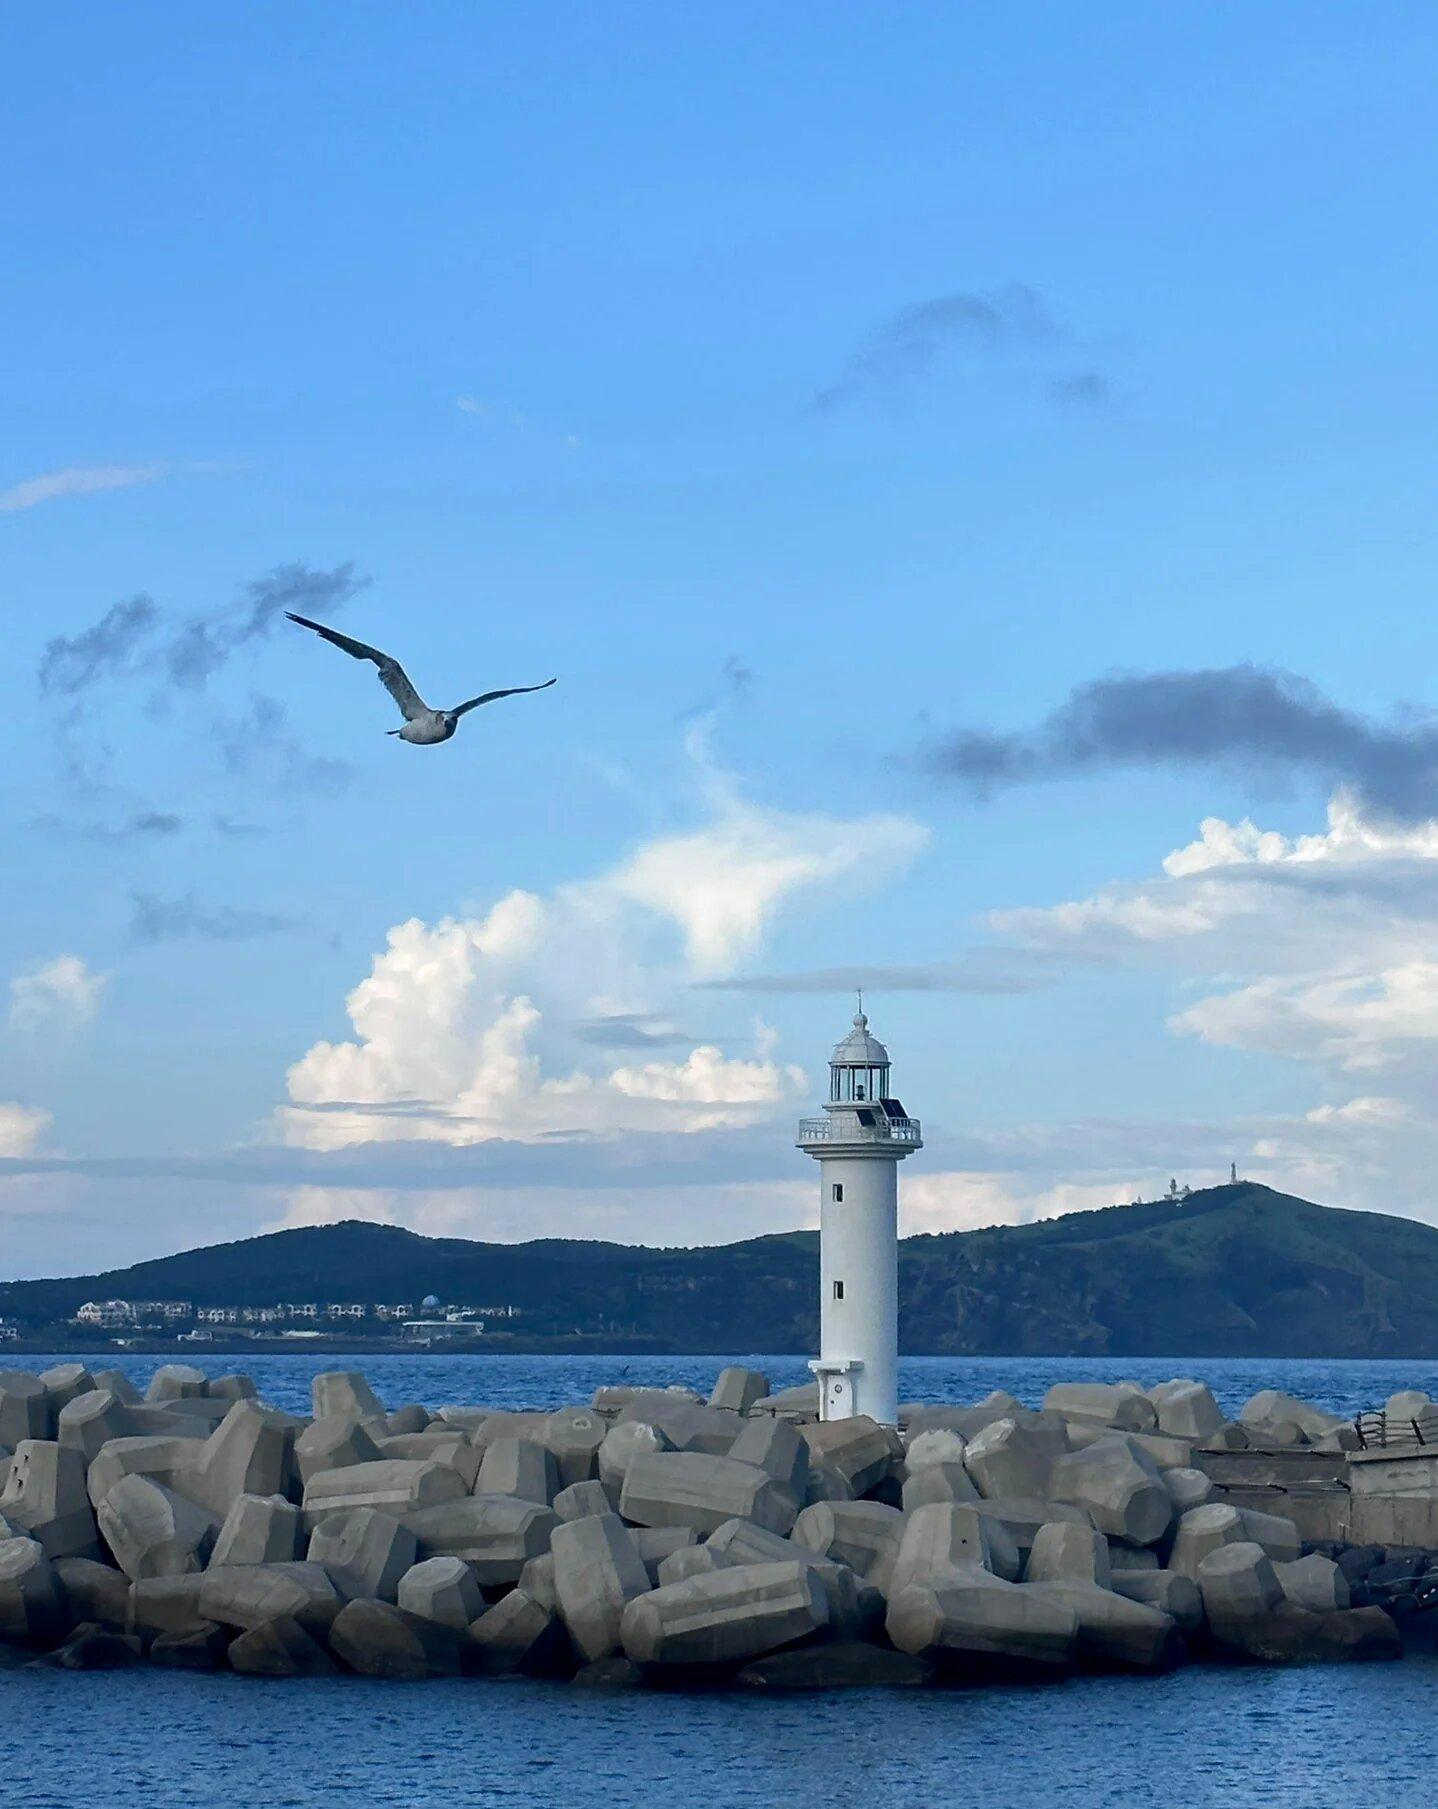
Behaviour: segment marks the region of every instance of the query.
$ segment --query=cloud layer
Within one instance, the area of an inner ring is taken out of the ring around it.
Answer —
[[[1301,778],[1348,790],[1366,810],[1414,824],[1438,814],[1438,720],[1431,716],[1386,723],[1343,709],[1298,675],[1244,664],[1226,668],[1103,677],[1076,687],[1066,702],[1033,728],[1009,733],[967,728],[953,733],[925,752],[928,768],[982,796],[1004,787],[1131,767],[1214,768],[1270,784]]]

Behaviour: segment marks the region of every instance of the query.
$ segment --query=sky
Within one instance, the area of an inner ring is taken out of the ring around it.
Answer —
[[[6,758],[0,768],[0,1273],[71,1274],[280,1227],[362,1217],[447,1235],[709,1244],[817,1221],[817,1173],[792,1145],[859,985],[927,1145],[901,1177],[907,1232],[1012,1223],[1243,1174],[1324,1202],[1438,1220],[1438,718],[1434,718],[1438,245],[1430,231],[1438,16],[1392,6],[791,6],[159,5],[17,0],[0,18],[0,246],[0,613],[6,626]],[[557,677],[555,689],[476,710],[443,747],[408,747],[374,671],[287,622],[292,609],[394,653],[433,704]]]

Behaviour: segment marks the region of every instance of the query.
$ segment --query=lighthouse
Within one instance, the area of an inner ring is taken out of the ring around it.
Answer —
[[[801,1119],[796,1145],[820,1163],[821,1355],[809,1364],[820,1384],[820,1419],[835,1420],[862,1414],[891,1427],[897,1422],[897,1171],[902,1158],[922,1147],[920,1128],[891,1090],[889,1052],[871,1033],[861,1002],[849,1033],[836,1045],[829,1063],[829,1093],[822,1116]]]

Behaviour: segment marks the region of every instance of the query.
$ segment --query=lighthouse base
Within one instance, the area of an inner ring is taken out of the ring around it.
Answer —
[[[862,1360],[833,1358],[812,1360],[807,1364],[819,1382],[819,1417],[821,1421],[835,1421],[854,1417],[856,1412],[855,1393],[855,1378],[864,1366]]]

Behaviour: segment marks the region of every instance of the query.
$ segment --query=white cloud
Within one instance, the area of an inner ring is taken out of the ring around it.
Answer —
[[[108,975],[92,972],[81,957],[64,953],[44,965],[14,978],[10,983],[11,1001],[8,1020],[12,1028],[29,1031],[78,1027],[93,1018],[108,982]]]
[[[969,1171],[913,1172],[902,1173],[900,1189],[901,1233],[906,1236],[974,1230],[994,1226],[1027,1224],[1073,1212],[1099,1208],[1134,1199],[1153,1191],[1152,1175],[1080,1182],[1033,1179],[993,1172]]]
[[[497,1137],[527,1143],[564,1135],[697,1131],[752,1124],[800,1097],[806,1085],[802,1070],[777,1058],[769,1028],[757,1022],[738,1051],[702,1034],[673,1059],[619,1062],[581,1031],[596,1018],[629,1015],[674,1022],[696,1008],[688,990],[696,980],[725,974],[755,950],[782,911],[840,878],[849,892],[892,877],[924,846],[924,829],[903,817],[841,819],[781,812],[748,803],[713,765],[697,735],[689,750],[703,781],[707,820],[695,829],[653,839],[598,876],[564,883],[543,897],[516,890],[481,918],[401,923],[347,1002],[354,1039],[315,1044],[288,1072],[290,1106],[280,1116],[285,1138],[318,1150],[421,1138],[463,1145]],[[717,996],[705,1009],[728,1012]]]
[[[43,1108],[29,1106],[13,1101],[0,1101],[0,1157],[9,1158],[27,1157],[36,1154],[53,1122],[52,1115]]]
[[[70,467],[38,475],[0,493],[0,512],[19,512],[58,498],[96,493],[151,484],[166,475],[168,467],[159,463],[140,465],[113,465],[89,467]]]

